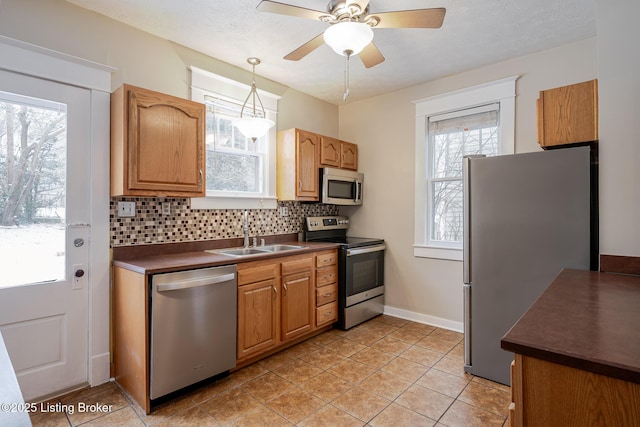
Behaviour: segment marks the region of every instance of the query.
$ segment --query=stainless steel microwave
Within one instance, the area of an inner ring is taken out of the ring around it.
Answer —
[[[363,184],[364,176],[362,173],[341,169],[325,167],[321,169],[321,180],[322,202],[327,204],[344,205],[361,205],[363,201]]]

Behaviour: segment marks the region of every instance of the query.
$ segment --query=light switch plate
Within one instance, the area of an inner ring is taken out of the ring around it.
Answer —
[[[129,202],[122,201],[118,202],[118,217],[135,217],[135,202]]]

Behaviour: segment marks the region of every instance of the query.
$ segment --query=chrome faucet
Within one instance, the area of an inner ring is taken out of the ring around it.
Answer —
[[[249,226],[248,215],[248,211],[245,210],[243,215],[244,217],[243,225],[244,235],[244,247],[247,248],[249,247]]]

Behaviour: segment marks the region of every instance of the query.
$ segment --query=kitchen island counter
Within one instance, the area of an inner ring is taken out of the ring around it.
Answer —
[[[540,297],[502,339],[501,346],[504,350],[640,384],[640,277],[589,271],[563,270]]]
[[[571,426],[599,425],[622,426],[640,426],[640,309],[640,277],[589,271],[563,270],[539,298],[502,339],[501,348],[516,353],[511,368],[512,403],[509,408],[509,425],[534,427],[554,425]]]

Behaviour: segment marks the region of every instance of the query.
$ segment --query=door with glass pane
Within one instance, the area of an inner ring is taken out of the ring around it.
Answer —
[[[0,266],[0,329],[19,381],[25,400],[30,400],[86,383],[88,360],[88,276],[90,193],[90,91],[0,70]]]

